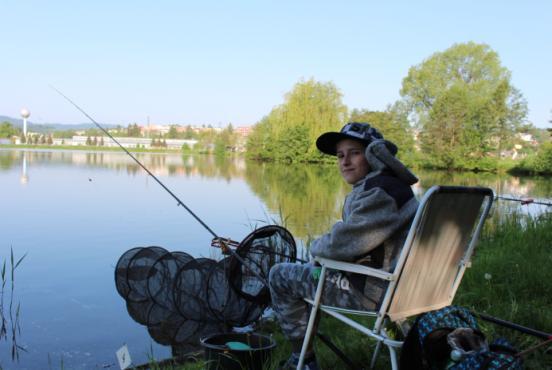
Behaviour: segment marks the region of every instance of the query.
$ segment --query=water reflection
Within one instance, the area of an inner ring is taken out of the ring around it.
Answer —
[[[20,179],[21,184],[24,185],[28,183],[29,179],[27,172],[27,152],[24,152],[23,154],[23,158],[22,171]]]
[[[177,154],[136,153],[135,155],[154,175],[193,178],[222,179],[229,183],[232,179],[245,179],[253,192],[264,201],[271,213],[291,228],[295,236],[303,240],[318,235],[329,227],[340,215],[343,198],[349,192],[349,187],[341,179],[335,166],[329,166],[296,164],[286,165],[271,163],[250,162],[238,157],[194,156],[184,156]],[[72,166],[108,169],[134,176],[143,173],[143,169],[127,155],[121,152],[50,151],[40,150],[0,150],[0,170],[9,170],[17,165],[21,167],[20,183],[25,186],[29,181],[28,167],[68,165]],[[434,184],[490,187],[498,195],[516,198],[531,197],[538,201],[548,202],[552,193],[552,182],[544,177],[521,177],[483,173],[417,170],[417,174],[421,181],[413,187],[418,197]],[[524,205],[514,202],[500,201],[500,213],[510,213],[518,211],[535,215],[548,211],[548,206]]]
[[[248,161],[245,175],[246,179],[253,192],[262,199],[270,210],[284,220],[297,238],[304,239],[316,236],[325,231],[341,214],[341,201],[349,190],[333,166],[262,164]]]
[[[498,175],[494,174],[465,172],[459,173],[455,172],[433,171],[420,171],[418,173],[420,180],[419,185],[421,188],[422,192],[426,190],[434,184],[447,185],[470,186],[483,186],[491,188],[496,195],[519,199],[524,198],[532,198],[547,203],[551,203],[552,191],[552,184],[549,179],[542,177],[519,177],[507,175]],[[519,202],[500,199],[495,199],[494,213],[499,217],[515,213],[527,214],[533,216],[538,216],[544,212],[548,212],[552,209],[547,205],[530,204],[523,204]]]
[[[129,174],[135,174],[144,170],[124,152],[91,152],[79,151],[9,150],[0,150],[0,170],[8,170],[16,166],[22,166],[24,176],[26,176],[27,161],[30,166],[48,166],[69,165],[102,168],[125,172]],[[233,178],[242,177],[245,170],[246,164],[242,158],[228,157],[202,156],[198,157],[173,154],[137,153],[132,154],[155,175],[164,176],[183,176],[191,177],[199,175],[208,178],[221,178],[229,181]]]
[[[507,194],[519,197],[550,198],[552,191],[552,184],[549,178],[543,177],[517,177],[504,174],[500,175],[485,173],[462,172],[428,171],[418,171],[421,186],[425,189],[435,184],[448,185],[475,186],[487,186],[494,190],[495,194]]]

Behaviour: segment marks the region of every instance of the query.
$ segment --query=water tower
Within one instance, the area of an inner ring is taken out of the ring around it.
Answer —
[[[21,115],[23,119],[23,134],[25,138],[27,135],[27,119],[30,115],[30,111],[26,108],[22,108],[20,112]]]

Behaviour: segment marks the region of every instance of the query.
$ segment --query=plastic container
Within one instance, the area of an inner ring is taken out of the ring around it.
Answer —
[[[205,337],[200,340],[201,345],[204,349],[206,365],[206,370],[261,370],[266,368],[270,364],[272,352],[276,345],[275,341],[270,337],[264,335],[252,333],[226,333],[222,334],[215,334]]]

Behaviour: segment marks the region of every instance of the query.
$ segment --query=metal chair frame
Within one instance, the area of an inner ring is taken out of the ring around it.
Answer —
[[[374,367],[382,343],[388,347],[392,370],[398,369],[397,350],[402,347],[403,341],[392,339],[387,333],[386,326],[389,321],[401,321],[408,317],[447,306],[451,304],[466,269],[469,265],[471,256],[476,245],[485,220],[489,213],[494,196],[491,189],[478,187],[440,186],[433,186],[424,195],[417,210],[404,245],[399,255],[395,268],[390,272],[351,263],[316,257],[315,261],[321,265],[321,271],[314,299],[305,299],[312,307],[297,369],[302,369],[306,352],[312,336],[316,315],[319,310],[378,341],[369,367]],[[326,274],[328,269],[361,274],[389,281],[385,295],[377,311],[359,311],[324,305],[320,303]],[[416,266],[417,262],[428,262],[439,249],[451,247],[452,252],[447,257],[452,259],[447,266],[438,266],[447,274],[445,284],[425,269]],[[432,230],[440,225],[443,215],[453,220],[448,224],[454,226],[452,235],[450,230],[444,230],[444,240],[438,240],[441,229]],[[376,317],[374,326],[369,328],[345,315],[356,315]],[[427,279],[434,284],[425,284],[421,288],[412,284]],[[436,283],[442,292],[439,297],[429,290],[434,288]],[[411,291],[419,289],[426,294],[414,295]],[[420,296],[424,297],[420,303],[411,303]],[[439,202],[453,202],[443,207]]]

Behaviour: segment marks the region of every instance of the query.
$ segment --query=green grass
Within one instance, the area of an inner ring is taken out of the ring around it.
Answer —
[[[454,303],[476,311],[548,333],[552,332],[552,223],[552,214],[548,213],[536,218],[523,217],[515,214],[499,224],[492,218],[488,220],[470,268],[466,271]],[[320,331],[324,333],[355,363],[368,366],[374,347],[373,341],[329,317],[325,315],[320,325]],[[480,320],[478,321],[490,342],[499,337],[505,337],[515,345],[518,350],[523,350],[542,342],[539,339]],[[290,352],[289,344],[281,334],[276,323],[269,323],[260,328],[260,332],[271,333],[279,345],[273,355],[274,360],[271,369],[275,369],[279,361],[286,359]],[[552,349],[548,346],[534,351],[525,358],[525,368],[530,369],[552,368]],[[315,344],[320,366],[325,369],[345,369],[345,364],[317,339]],[[387,349],[383,348],[377,364],[376,368],[389,368]],[[196,369],[201,367],[201,363],[197,364],[182,366],[177,369]]]
[[[18,361],[21,351],[26,351],[24,347],[20,346],[18,341],[21,333],[21,328],[20,324],[21,318],[21,309],[20,302],[16,302],[15,297],[15,272],[26,256],[26,252],[22,257],[16,259],[12,247],[10,247],[10,257],[8,266],[8,258],[5,258],[1,266],[0,273],[0,342],[8,342],[11,348],[10,352],[12,361]],[[9,294],[9,300],[4,297]],[[0,370],[3,368],[0,363]],[[7,286],[9,281],[9,289]]]
[[[474,311],[483,313],[541,331],[552,333],[552,253],[552,214],[548,213],[538,218],[524,217],[514,214],[499,225],[492,218],[488,221],[472,261],[472,267],[467,270],[453,304],[467,307]],[[355,363],[369,364],[374,343],[332,319],[324,319],[320,330],[325,333],[340,333],[330,337]],[[490,341],[502,336],[513,343],[518,350],[524,350],[541,342],[541,340],[528,335],[479,320],[480,325]],[[532,352],[525,359],[526,369],[552,368],[552,350],[550,346]],[[319,342],[317,348],[322,368],[344,368],[343,363]],[[388,368],[386,349],[383,349],[376,368]]]
[[[515,214],[499,225],[489,222],[473,259],[473,266],[466,273],[456,297],[455,304],[468,307],[476,311],[548,333],[552,333],[552,240],[552,214],[548,213],[536,218],[523,217]],[[484,322],[479,320],[488,337],[493,338],[502,336],[512,341],[521,351],[540,342],[538,339],[515,331]],[[533,353],[526,358],[526,368],[552,368],[552,352],[544,348]]]

